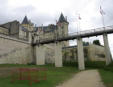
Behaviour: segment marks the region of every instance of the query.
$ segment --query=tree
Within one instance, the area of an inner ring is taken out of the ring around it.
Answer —
[[[94,39],[93,44],[97,45],[101,45],[99,40],[95,40]]]
[[[90,45],[89,44],[89,42],[84,42],[83,40],[83,45],[86,46]]]

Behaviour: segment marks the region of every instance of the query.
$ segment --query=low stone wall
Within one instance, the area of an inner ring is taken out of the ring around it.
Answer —
[[[33,62],[33,55],[32,51],[33,53],[33,49],[30,44],[31,43],[29,43],[26,41],[19,40],[17,39],[2,35],[0,35],[0,64],[25,64]]]

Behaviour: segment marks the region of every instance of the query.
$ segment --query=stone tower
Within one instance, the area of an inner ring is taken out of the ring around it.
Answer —
[[[68,35],[68,28],[69,22],[67,21],[67,17],[66,19],[63,14],[62,12],[57,23],[58,33],[59,36],[64,36]],[[64,41],[66,42],[63,42],[63,46],[69,46],[69,42],[68,41]]]
[[[33,31],[33,26],[34,28],[33,23],[30,22],[32,21],[28,20],[27,16],[25,16],[21,24],[21,25],[27,29],[29,30],[27,31]]]

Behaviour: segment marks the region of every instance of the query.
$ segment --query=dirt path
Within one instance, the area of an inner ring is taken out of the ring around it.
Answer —
[[[83,71],[77,74],[71,79],[58,86],[55,87],[105,87],[101,81],[100,76],[98,72],[98,70],[86,70],[88,71]]]

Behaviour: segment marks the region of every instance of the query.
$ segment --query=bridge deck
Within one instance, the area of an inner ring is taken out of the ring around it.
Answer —
[[[113,33],[113,26],[106,26],[108,27],[103,27],[95,29],[88,30],[79,32],[72,33],[67,35],[57,36],[58,37],[45,38],[38,40],[37,41],[34,45],[41,44],[47,44],[57,42],[65,41],[70,40],[77,39],[77,37],[79,37],[83,38],[95,36],[102,35],[105,33],[108,34]]]

